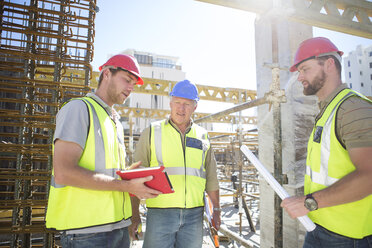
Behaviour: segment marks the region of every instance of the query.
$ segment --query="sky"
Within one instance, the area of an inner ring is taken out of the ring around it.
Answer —
[[[229,83],[231,88],[233,81],[243,80],[255,85],[255,73],[249,73],[250,70],[241,70],[248,68],[255,68],[254,33],[254,14],[190,0],[123,0],[119,1],[105,0],[97,3],[100,9],[96,17],[95,54],[93,65],[94,69],[107,59],[107,53],[118,53],[128,48],[132,48],[136,50],[178,57],[187,78],[197,84],[212,85],[224,87]]]
[[[250,89],[256,90],[255,39],[254,21],[257,16],[253,13],[192,0],[97,0],[99,11],[96,16],[95,25],[94,58],[92,65],[95,70],[108,59],[108,54],[115,54],[131,48],[135,50],[178,57],[183,70],[186,74],[186,78],[197,84],[225,87]],[[324,36],[330,38],[338,48],[347,54],[356,48],[358,44],[365,46],[372,45],[372,40],[353,36],[318,28],[313,28],[313,36]]]

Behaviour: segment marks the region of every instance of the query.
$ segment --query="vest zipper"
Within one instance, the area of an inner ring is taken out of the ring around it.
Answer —
[[[184,170],[185,186],[185,205],[184,205],[186,209],[187,200],[186,202],[187,188],[186,182],[187,184],[186,168],[186,153],[185,155],[186,151],[186,133],[185,133],[183,142],[183,146],[184,162]],[[180,135],[182,135],[181,132]],[[182,141],[182,136],[181,139]]]
[[[185,203],[184,205],[186,209],[187,200],[186,202],[187,187],[186,182],[187,177],[186,172],[186,141],[186,134],[192,129],[190,128],[191,129],[185,131],[183,143],[182,142],[182,136],[183,134],[174,126],[173,126],[171,122],[168,123],[180,134],[181,142],[183,148],[184,162],[184,170],[185,186]]]

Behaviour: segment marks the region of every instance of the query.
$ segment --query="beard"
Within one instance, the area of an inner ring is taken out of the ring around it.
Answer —
[[[308,96],[309,95],[314,95],[324,86],[326,78],[325,72],[322,70],[319,76],[318,74],[311,82],[307,81],[303,81],[308,83],[306,89],[304,86],[303,94]]]
[[[128,97],[122,95],[122,92],[120,92],[112,80],[109,85],[107,91],[107,93],[110,99],[113,103],[114,104],[124,104],[124,103]]]

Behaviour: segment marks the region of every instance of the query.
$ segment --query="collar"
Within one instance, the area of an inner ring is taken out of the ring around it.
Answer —
[[[95,94],[93,93],[89,93],[85,96],[91,98],[98,102],[105,110],[110,117],[116,120],[120,119],[120,118],[119,114],[115,111],[115,109],[106,104],[102,99]]]
[[[318,103],[320,110],[323,110],[334,98],[338,93],[344,89],[347,89],[348,87],[346,83],[344,83],[339,86],[329,95],[322,101]]]
[[[177,125],[171,120],[170,115],[165,121],[165,125],[171,124],[177,131],[181,133],[181,132]],[[193,124],[193,121],[194,120],[190,119],[190,123],[188,127],[186,129],[185,133],[188,133],[190,130]]]

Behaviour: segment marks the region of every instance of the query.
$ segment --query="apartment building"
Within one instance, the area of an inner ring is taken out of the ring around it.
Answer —
[[[355,50],[350,52],[346,55],[344,55],[343,61],[343,65],[345,81],[351,89],[355,90],[367,96],[372,96],[372,45],[365,47],[359,45]]]

